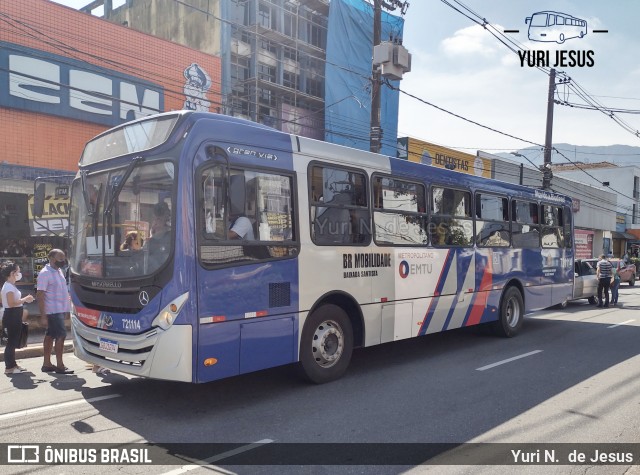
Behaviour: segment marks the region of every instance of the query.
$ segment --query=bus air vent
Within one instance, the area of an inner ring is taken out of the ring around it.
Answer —
[[[278,307],[286,307],[291,305],[290,282],[282,282],[278,283],[269,283],[269,308]]]

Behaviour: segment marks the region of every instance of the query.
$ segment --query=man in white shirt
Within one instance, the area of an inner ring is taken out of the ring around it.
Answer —
[[[254,232],[253,227],[251,221],[247,217],[243,216],[239,216],[233,222],[230,229],[229,234],[229,239],[255,240]]]

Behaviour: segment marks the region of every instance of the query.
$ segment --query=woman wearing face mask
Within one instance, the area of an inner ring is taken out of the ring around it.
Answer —
[[[9,262],[4,265],[0,271],[0,278],[3,283],[1,292],[2,304],[4,308],[3,325],[6,330],[8,335],[7,342],[4,353],[5,368],[5,375],[19,374],[27,370],[17,365],[15,358],[15,351],[19,344],[22,328],[23,304],[33,302],[34,298],[31,294],[24,297],[14,284],[22,278],[19,265]]]

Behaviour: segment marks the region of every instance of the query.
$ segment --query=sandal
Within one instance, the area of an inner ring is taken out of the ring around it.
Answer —
[[[74,372],[74,370],[72,370],[66,367],[60,368],[61,367],[56,367],[55,369],[55,373],[60,374],[73,374]]]
[[[56,372],[57,368],[56,366],[52,365],[43,365],[41,369],[42,371],[47,373]]]

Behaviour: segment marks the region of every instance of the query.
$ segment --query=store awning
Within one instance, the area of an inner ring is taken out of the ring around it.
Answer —
[[[639,239],[635,236],[631,234],[624,232],[617,232],[613,231],[612,234],[613,239],[635,240]]]

